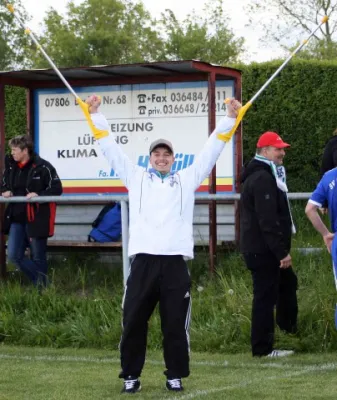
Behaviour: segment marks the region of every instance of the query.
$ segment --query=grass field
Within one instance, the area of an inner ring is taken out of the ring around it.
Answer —
[[[148,354],[142,378],[142,391],[132,396],[138,399],[211,399],[256,400],[271,399],[276,400],[293,399],[335,399],[337,391],[336,371],[337,367],[337,358],[335,354],[316,354],[296,355],[281,359],[253,359],[249,354],[227,355],[213,355],[202,353],[191,353],[191,376],[184,380],[185,391],[177,394],[164,390],[165,378],[162,373],[164,368],[161,354],[152,352]],[[120,395],[122,381],[117,378],[119,371],[118,352],[82,349],[54,349],[0,346],[0,400],[7,400],[54,400],[77,400],[114,399],[130,397],[130,395]]]
[[[193,304],[191,332],[191,376],[183,381],[185,392],[177,394],[166,392],[163,361],[160,351],[162,338],[158,313],[154,313],[150,323],[147,361],[141,378],[143,389],[134,396],[138,399],[199,399],[264,400],[337,399],[337,331],[334,324],[336,293],[331,267],[331,256],[325,251],[303,253],[294,249],[323,247],[322,239],[314,233],[303,213],[303,204],[296,204],[294,210],[298,234],[294,237],[292,257],[299,280],[299,329],[297,335],[286,335],[276,329],[276,347],[295,349],[296,355],[282,359],[253,359],[250,354],[250,327],[252,292],[250,275],[245,267],[241,256],[236,252],[219,252],[217,272],[211,279],[208,273],[209,256],[206,249],[196,254],[195,260],[190,262]],[[110,268],[97,262],[96,255],[68,255],[61,261],[53,261],[50,265],[51,286],[41,295],[15,271],[11,269],[9,281],[0,285],[0,400],[103,400],[124,398],[130,395],[120,395],[122,381],[117,377],[120,370],[118,348],[121,333],[122,267]]]

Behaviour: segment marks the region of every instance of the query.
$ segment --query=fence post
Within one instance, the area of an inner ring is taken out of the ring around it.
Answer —
[[[124,285],[125,287],[126,283],[129,273],[129,265],[128,248],[129,234],[128,213],[128,206],[126,201],[122,199],[121,203],[121,207],[122,229],[122,243],[123,265],[123,279]]]

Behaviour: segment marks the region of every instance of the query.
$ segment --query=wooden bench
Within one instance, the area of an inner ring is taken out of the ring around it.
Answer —
[[[102,247],[103,248],[118,247],[122,247],[122,242],[108,242],[104,243],[96,242],[86,242],[70,241],[58,240],[48,241],[48,246],[53,247],[87,247],[98,248]]]
[[[75,251],[92,250],[107,251],[111,251],[118,250],[122,248],[122,242],[109,242],[105,243],[93,242],[84,241],[66,240],[48,240],[47,246],[49,250],[53,251],[53,249],[55,250],[67,249]]]

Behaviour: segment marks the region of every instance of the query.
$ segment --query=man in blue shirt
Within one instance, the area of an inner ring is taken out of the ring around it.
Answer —
[[[337,289],[337,235],[335,235],[337,228],[337,167],[324,174],[308,202],[305,211],[307,216],[316,230],[322,235],[325,244],[332,257],[333,265],[333,270]],[[322,220],[317,210],[322,207],[324,204],[328,204],[328,209],[331,229],[333,233],[331,233]],[[337,308],[336,306],[335,322],[337,328]]]

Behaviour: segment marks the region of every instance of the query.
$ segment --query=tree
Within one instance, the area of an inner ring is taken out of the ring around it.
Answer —
[[[157,33],[152,27],[153,21],[141,3],[134,4],[129,0],[85,0],[77,7],[72,0],[67,4],[67,13],[65,18],[52,9],[48,12],[44,21],[44,33],[39,39],[48,54],[59,67],[73,66],[83,66],[122,63],[133,63],[155,60],[162,47],[162,42]],[[45,67],[49,65],[40,53],[36,53],[35,47],[31,45],[30,50],[33,67]]]
[[[337,42],[333,41],[329,43],[322,39],[318,40],[317,39],[313,41],[309,41],[307,45],[298,53],[296,57],[299,58],[308,60],[312,59],[323,60],[333,60],[337,58]],[[290,51],[292,51],[299,46],[299,42],[290,48]]]
[[[4,1],[0,2],[3,7],[0,8],[0,71],[21,67],[25,65],[26,61],[25,47],[27,43],[27,38],[22,27],[16,22],[12,13],[4,7]],[[22,5],[20,0],[14,0],[10,2],[14,7],[15,11],[19,13],[22,19],[26,21],[29,20],[28,16]]]
[[[203,61],[221,64],[237,62],[243,50],[244,38],[235,38],[233,33],[228,27],[228,19],[224,12],[223,0],[213,0],[206,4],[203,16],[198,16],[194,12],[190,15],[181,23],[176,19],[174,14],[171,10],[167,10],[162,15],[160,22],[163,28],[162,32],[165,42],[162,55],[163,59],[177,60],[182,59],[198,59]]]
[[[276,41],[283,47],[287,49],[293,48],[297,38],[301,35],[308,34],[319,24],[324,16],[328,16],[329,19],[313,37],[304,51],[298,55],[305,58],[313,57],[321,59],[332,59],[337,58],[336,48],[337,28],[337,0],[304,0],[300,1],[286,0],[265,0],[262,2],[259,0],[251,0],[251,2],[247,7],[248,11],[262,20],[261,16],[272,9],[274,17],[266,23],[262,25],[267,33],[262,41]],[[251,24],[256,23],[251,17]]]
[[[39,39],[42,45],[53,60],[59,67],[156,61],[160,60],[197,59],[222,64],[230,62],[236,62],[242,50],[243,38],[236,39],[231,31],[227,27],[227,18],[223,12],[223,0],[217,0],[209,3],[205,10],[205,16],[199,17],[194,14],[190,15],[181,24],[176,18],[172,11],[166,10],[159,22],[151,18],[150,14],[145,10],[142,3],[134,3],[130,0],[85,0],[77,7],[72,0],[68,4],[65,19],[53,9],[48,12],[44,22],[44,32]],[[30,44],[28,50],[34,67],[45,67],[49,65],[41,54],[37,52],[34,45]]]

